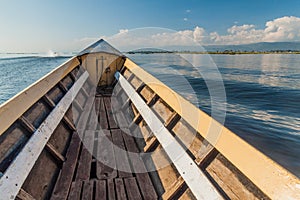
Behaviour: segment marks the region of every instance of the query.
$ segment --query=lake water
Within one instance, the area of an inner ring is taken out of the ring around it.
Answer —
[[[32,55],[9,55],[3,54],[5,55],[0,55],[0,104],[12,97],[16,94],[24,89],[49,72],[60,64],[70,58],[68,57],[51,57]]]
[[[128,55],[137,63],[193,103],[209,114],[213,113],[211,109],[214,102],[218,105],[214,117],[220,121],[218,113],[226,113],[225,126],[285,167],[300,178],[300,55],[288,54],[242,55],[211,55],[212,61],[208,55],[181,55],[183,56],[164,54]],[[0,104],[13,96],[68,59],[70,57],[45,57],[33,55],[24,55],[12,58],[0,56]],[[218,95],[223,95],[222,88],[214,83],[224,83],[226,97],[225,101],[220,102]],[[214,89],[215,98],[210,98],[210,92],[206,85],[210,79],[210,88]],[[214,77],[218,77],[218,72],[223,81],[214,81]],[[218,70],[210,70],[214,63]]]
[[[218,89],[214,88],[214,81],[219,82],[219,80],[213,80],[218,75],[211,75],[219,72],[223,80],[226,94],[226,113],[225,126],[264,153],[300,177],[300,55],[290,54],[232,55],[211,55],[212,62],[209,55],[201,55],[197,54],[180,56],[176,55],[161,54],[143,55],[134,54],[130,56],[133,60],[166,84],[206,112],[211,115],[212,102],[217,98],[210,98],[211,93],[206,86],[207,80],[212,78],[211,83],[213,89],[217,96],[222,94],[218,85]],[[218,112],[223,112],[224,106],[219,106],[221,110],[218,110],[218,105],[215,117],[218,120]],[[214,70],[214,62],[217,67],[218,71]]]

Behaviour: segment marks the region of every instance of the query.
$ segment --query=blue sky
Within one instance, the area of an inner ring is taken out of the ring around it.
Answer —
[[[0,35],[0,52],[44,52],[51,49],[56,51],[76,51],[83,47],[94,39],[103,36],[108,37],[117,33],[121,30],[128,30],[143,27],[161,27],[171,29],[175,31],[191,31],[187,35],[194,37],[198,42],[212,44],[247,43],[263,41],[298,41],[300,38],[297,34],[300,14],[300,1],[296,0],[285,1],[273,0],[260,0],[208,1],[192,0],[188,1],[168,0],[154,0],[150,1],[133,0],[129,1],[89,0],[84,1],[74,0],[70,1],[54,0],[43,1],[35,0],[18,1],[14,0],[1,1],[1,7],[0,18],[1,22]],[[279,30],[283,29],[288,31],[273,34],[275,29]],[[253,38],[243,39],[248,34],[253,34]],[[287,24],[293,24],[294,28],[290,29]],[[266,27],[266,22],[274,22],[270,24]],[[270,34],[265,34],[267,27]],[[83,38],[90,38],[81,43]]]

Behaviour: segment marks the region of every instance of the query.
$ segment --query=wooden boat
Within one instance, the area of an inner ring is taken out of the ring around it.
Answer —
[[[142,69],[103,40],[100,40],[52,71],[5,103],[0,106],[0,199],[143,199],[300,199],[300,183],[299,179],[234,134],[165,85]],[[217,140],[211,136],[218,134]]]

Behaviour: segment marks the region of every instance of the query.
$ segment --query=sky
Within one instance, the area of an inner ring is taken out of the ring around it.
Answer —
[[[138,43],[135,35],[130,33],[145,28],[144,32],[150,31],[148,27],[161,27],[160,32],[155,31],[151,37],[154,44],[185,44],[187,37],[193,41],[203,45],[212,44],[243,44],[259,42],[294,41],[300,41],[300,0],[285,1],[281,0],[235,0],[229,1],[217,0],[213,1],[189,0],[130,0],[126,1],[116,0],[63,0],[28,0],[24,1],[8,0],[0,0],[0,18],[1,22],[0,31],[0,52],[46,52],[50,50],[62,52],[77,51],[101,37],[109,40],[117,37],[119,42],[123,38],[127,38],[127,43],[132,42]],[[149,38],[140,41],[149,43]],[[118,47],[116,40],[112,42]]]

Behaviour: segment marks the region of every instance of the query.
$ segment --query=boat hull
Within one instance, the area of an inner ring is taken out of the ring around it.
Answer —
[[[299,199],[299,179],[250,145],[154,77],[145,71],[128,58],[113,49],[109,52],[101,52],[93,45],[60,66],[20,93],[0,107],[0,169],[1,173],[0,184],[0,199],[101,199],[105,198],[110,199],[155,199],[159,198],[166,199],[278,199],[286,198]],[[101,39],[97,44],[107,49],[112,48]]]

